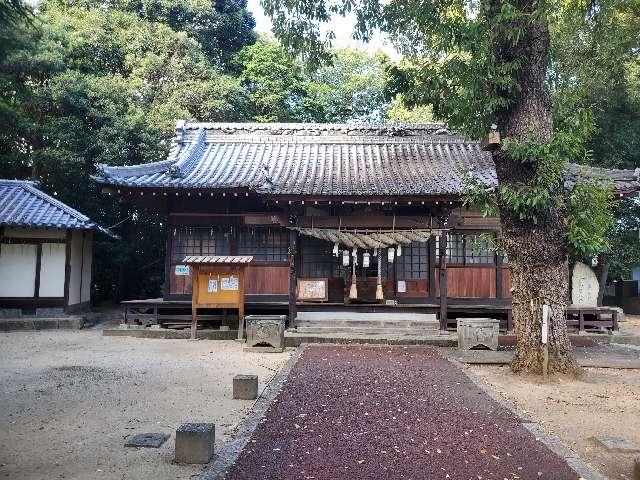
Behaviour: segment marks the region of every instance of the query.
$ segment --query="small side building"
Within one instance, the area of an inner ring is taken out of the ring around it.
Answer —
[[[97,224],[81,213],[39,190],[36,182],[0,179],[0,311],[4,316],[45,315],[60,313],[73,313],[89,309],[92,266],[93,232],[97,231],[115,238],[111,231]]]

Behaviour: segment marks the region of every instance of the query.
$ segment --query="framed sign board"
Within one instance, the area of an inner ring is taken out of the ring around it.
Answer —
[[[297,279],[297,299],[303,301],[328,301],[328,278],[314,278],[312,279]]]

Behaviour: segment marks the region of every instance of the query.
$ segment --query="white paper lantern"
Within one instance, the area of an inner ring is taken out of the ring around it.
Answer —
[[[389,263],[393,263],[395,258],[395,250],[392,246],[390,249],[389,247],[387,251],[388,257],[388,261]]]
[[[348,266],[350,263],[350,258],[349,251],[347,250],[343,250],[342,261],[343,266]]]
[[[363,255],[363,267],[367,268],[370,264],[370,254],[367,252],[366,251]]]

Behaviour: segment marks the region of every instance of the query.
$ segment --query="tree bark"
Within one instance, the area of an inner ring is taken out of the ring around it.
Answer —
[[[576,373],[577,368],[567,331],[565,309],[569,297],[568,254],[566,241],[567,215],[563,205],[553,206],[538,216],[537,221],[521,220],[514,210],[499,197],[498,202],[502,226],[504,247],[510,264],[513,317],[517,339],[516,355],[511,366],[515,373],[543,374],[544,351],[542,340],[542,313],[544,303],[550,306],[548,337],[548,373]],[[509,62],[517,58],[522,59],[522,65],[515,74],[520,89],[510,106],[500,111],[497,116],[498,127],[502,137],[514,140],[533,140],[540,143],[548,143],[553,133],[553,122],[550,95],[545,79],[549,54],[549,30],[545,19],[540,17],[535,21],[521,21],[518,27],[523,29],[523,36],[515,48],[508,39],[497,36],[493,41],[492,50],[497,63]],[[499,186],[529,183],[537,174],[538,162],[522,162],[512,158],[506,152],[498,151],[494,155]],[[537,8],[537,1],[515,2],[522,11],[528,14]],[[500,10],[502,0],[494,0],[492,8]]]

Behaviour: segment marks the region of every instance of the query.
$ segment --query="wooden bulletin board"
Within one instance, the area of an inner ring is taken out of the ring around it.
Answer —
[[[230,308],[237,309],[239,322],[238,335],[239,340],[243,338],[244,317],[245,267],[253,260],[250,256],[189,256],[183,261],[192,268],[193,285],[192,294],[192,319],[191,338],[196,339],[197,319],[197,309],[202,308]]]
[[[313,301],[320,302],[328,300],[328,278],[311,278],[307,279],[297,279],[297,299],[301,301]]]
[[[208,266],[198,268],[197,283],[197,291],[196,306],[203,308],[216,308],[233,307],[238,308],[238,305],[243,301],[242,294],[244,282],[244,268],[223,266],[218,267]]]

